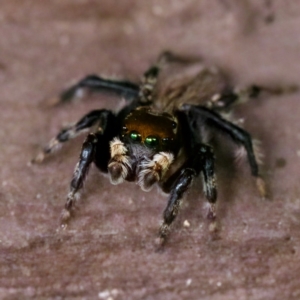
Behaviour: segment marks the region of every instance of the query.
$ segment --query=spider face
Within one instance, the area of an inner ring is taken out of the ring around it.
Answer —
[[[133,181],[137,180],[141,188],[146,191],[149,191],[155,183],[160,181],[170,166],[174,159],[174,155],[178,152],[179,140],[178,124],[173,116],[167,113],[159,113],[152,111],[150,107],[139,107],[131,112],[124,120],[122,130],[121,139],[115,138],[110,144],[111,159],[108,166],[111,182],[114,184],[121,184],[124,180]]]
[[[142,144],[146,147],[156,152],[165,151],[171,151],[173,152],[178,144],[178,125],[174,117],[167,113],[162,113],[162,114],[153,112],[150,107],[140,107],[131,112],[125,119],[123,129],[122,138],[133,143],[138,143]]]
[[[83,89],[99,92],[111,92],[126,99],[128,104],[118,112],[102,109],[91,111],[76,123],[58,134],[37,157],[34,161],[42,161],[46,154],[53,152],[63,143],[89,129],[95,129],[86,138],[70,184],[70,189],[62,216],[62,224],[66,223],[70,217],[75,202],[79,195],[89,168],[93,162],[102,172],[108,172],[112,184],[121,184],[124,180],[136,182],[143,190],[148,191],[156,184],[165,192],[169,194],[169,200],[163,215],[163,221],[159,233],[160,241],[164,241],[177,214],[184,195],[195,178],[202,174],[203,190],[208,202],[208,219],[214,222],[216,218],[216,209],[217,191],[214,166],[214,151],[210,143],[215,131],[223,133],[239,146],[245,148],[252,174],[256,178],[261,195],[266,195],[263,181],[259,176],[258,167],[250,136],[246,131],[223,118],[222,113],[228,111],[241,98],[257,96],[259,89],[256,85],[254,94],[253,87],[238,92],[231,90],[223,75],[214,68],[205,68],[201,62],[179,57],[168,52],[161,55],[156,64],[146,71],[140,84],[125,81],[106,79],[94,75],[88,76],[61,94],[57,102],[66,102],[82,94]],[[159,75],[165,71],[166,80],[164,85]],[[175,70],[168,73],[168,69],[175,65]]]

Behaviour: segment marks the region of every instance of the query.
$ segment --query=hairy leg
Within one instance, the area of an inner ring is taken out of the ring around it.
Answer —
[[[112,114],[109,110],[101,109],[103,110],[94,110],[82,117],[79,121],[72,125],[68,127],[61,130],[55,137],[51,139],[47,146],[33,159],[33,163],[34,162],[38,163],[44,160],[46,156],[54,152],[59,149],[62,145],[64,143],[91,129],[93,126],[97,126],[101,128],[101,127],[106,126],[105,123],[108,117],[108,116]]]
[[[106,93],[112,93],[125,98],[126,99],[131,100],[137,97],[139,92],[139,86],[129,81],[121,80],[109,79],[105,78],[95,75],[89,75],[84,78],[75,84],[64,91],[56,98],[52,99],[49,102],[50,105],[55,105],[61,103],[70,102],[77,98],[81,98],[87,91],[91,92]]]
[[[118,130],[118,124],[116,118],[112,112],[108,111],[103,112],[100,117],[99,125],[95,133],[90,133],[85,140],[82,147],[78,163],[76,165],[70,185],[70,191],[68,194],[66,203],[61,218],[62,224],[65,224],[71,216],[71,211],[73,207],[76,200],[80,197],[80,192],[83,187],[84,182],[89,170],[90,166],[92,162],[103,172],[107,172],[107,167],[110,156],[109,149],[109,143],[115,134],[116,130]]]
[[[252,85],[246,88],[238,89],[229,88],[220,93],[218,93],[212,96],[212,98],[207,101],[206,106],[211,109],[218,111],[225,111],[229,109],[236,104],[245,102],[252,98],[257,98],[260,94],[265,93],[273,95],[278,95],[288,93],[293,93],[299,88],[295,85],[286,86],[278,87],[269,87],[257,85]]]
[[[217,111],[224,111],[228,110],[234,105],[238,103],[246,102],[249,98],[254,98],[258,96],[261,92],[261,88],[257,86],[251,86],[251,87],[241,90],[231,89],[227,89],[222,92],[223,93],[218,93],[214,95],[207,101],[206,106],[207,107],[211,109],[213,109]]]
[[[87,175],[90,166],[94,159],[97,143],[97,136],[91,132],[87,137],[83,144],[80,155],[79,161],[76,165],[70,185],[70,191],[67,197],[67,201],[66,202],[65,207],[62,213],[61,218],[62,225],[65,225],[71,216],[71,211],[73,207],[75,202],[79,197],[79,193],[80,189],[82,189],[84,181]]]
[[[160,54],[157,59],[156,63],[149,68],[144,74],[140,85],[139,98],[139,102],[144,105],[148,105],[152,103],[153,98],[159,74],[161,69],[167,64],[173,61],[182,61],[184,60],[179,57],[178,57],[171,53],[172,52],[165,51]]]
[[[176,217],[179,211],[180,206],[183,196],[190,186],[194,177],[196,176],[196,171],[190,168],[185,168],[181,173],[175,182],[173,187],[171,191],[170,197],[166,208],[163,214],[163,222],[160,228],[159,233],[159,241],[158,239],[159,244],[162,244],[168,236],[170,229],[172,223]]]
[[[192,152],[191,157],[188,162],[187,167],[182,170],[180,174],[176,179],[171,190],[169,201],[163,215],[163,222],[160,228],[159,235],[159,243],[163,243],[169,233],[171,225],[178,213],[182,199],[185,193],[191,185],[193,178],[202,173],[204,192],[207,199],[209,207],[207,217],[210,220],[214,222],[216,218],[216,209],[215,204],[217,200],[217,192],[214,165],[214,154],[212,148],[205,144],[196,144]]]
[[[263,180],[260,176],[259,171],[258,164],[254,153],[252,139],[249,133],[243,129],[228,121],[224,119],[217,113],[205,107],[201,106],[195,106],[186,104],[181,107],[181,111],[182,111],[186,114],[190,124],[199,124],[200,127],[204,124],[209,127],[214,128],[229,135],[236,144],[243,145],[247,153],[248,160],[251,170],[252,175],[256,178],[257,186],[260,193],[262,197],[266,197],[266,191],[265,184]],[[197,131],[197,128],[191,128],[194,132]]]

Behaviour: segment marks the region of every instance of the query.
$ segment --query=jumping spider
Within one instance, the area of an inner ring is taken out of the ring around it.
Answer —
[[[266,194],[264,182],[260,176],[256,155],[250,134],[224,117],[231,109],[233,105],[250,97],[256,97],[262,89],[260,87],[252,86],[243,90],[234,90],[228,84],[224,75],[218,69],[205,67],[200,60],[178,57],[168,51],[159,56],[157,62],[146,71],[140,84],[136,84],[128,81],[107,79],[93,75],[88,76],[62,93],[57,102],[67,102],[77,97],[81,97],[84,91],[103,92],[110,92],[124,98],[127,103],[120,111],[115,112],[105,109],[94,110],[85,115],[75,124],[61,130],[37,156],[34,161],[40,162],[49,154],[55,151],[65,142],[86,131],[90,131],[85,140],[70,185],[70,191],[61,217],[62,223],[66,224],[82,187],[90,166],[92,162],[103,172],[108,173],[112,184],[121,184],[124,180],[136,182],[144,191],[148,191],[156,184],[170,197],[163,215],[163,222],[159,231],[159,237],[162,242],[167,236],[171,225],[178,213],[182,198],[191,185],[194,178],[201,175],[203,183],[204,192],[208,202],[207,218],[213,222],[216,218],[216,207],[217,193],[214,163],[214,150],[209,143],[215,132],[221,132],[239,146],[245,148],[252,175],[256,178],[258,188],[262,198]]]

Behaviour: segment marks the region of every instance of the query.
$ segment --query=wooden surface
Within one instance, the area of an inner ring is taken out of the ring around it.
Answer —
[[[154,251],[154,242],[167,200],[157,192],[143,193],[133,183],[115,187],[94,168],[90,173],[80,207],[73,221],[65,231],[59,230],[58,219],[65,200],[71,175],[79,153],[82,138],[70,143],[59,153],[41,165],[29,165],[29,161],[46,142],[60,129],[61,125],[76,120],[91,109],[103,107],[116,108],[119,100],[103,96],[58,108],[46,108],[44,104],[48,98],[57,95],[62,88],[87,74],[96,73],[136,80],[162,50],[168,49],[187,55],[201,55],[207,62],[223,67],[240,87],[248,83],[267,84],[298,84],[300,71],[299,55],[300,51],[300,5],[295,1],[209,1],[167,1],[113,1],[71,0],[59,1],[12,0],[1,3],[0,18],[0,130],[0,299],[142,299],[299,299],[300,245],[300,125],[299,120],[300,110],[299,93],[289,95],[263,97],[239,107],[236,112],[236,118],[244,118],[244,127],[256,138],[261,140],[265,156],[264,172],[271,191],[271,199],[264,201],[260,199],[246,163],[233,168],[231,160],[218,159],[220,239],[212,240],[208,234],[204,211],[204,199],[200,182],[191,190],[174,225],[172,233],[164,251],[159,253]],[[190,223],[189,227],[183,226],[185,219]]]

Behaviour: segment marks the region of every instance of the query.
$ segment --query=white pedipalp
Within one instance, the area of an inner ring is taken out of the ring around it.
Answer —
[[[110,175],[110,182],[115,185],[122,183],[124,181],[128,174],[128,170],[131,169],[131,164],[130,164],[128,156],[126,155],[128,151],[123,142],[120,141],[120,139],[116,137],[110,143],[111,160],[108,166],[108,170]],[[118,172],[114,175],[113,172]]]
[[[166,172],[167,171],[174,160],[174,156],[172,153],[166,152],[160,152],[157,154],[155,154],[152,160],[147,158],[140,163],[141,170],[138,175],[138,185],[145,191],[150,191],[154,183],[160,181],[164,176]],[[147,183],[147,180],[149,180],[149,176],[151,176],[151,184]]]

